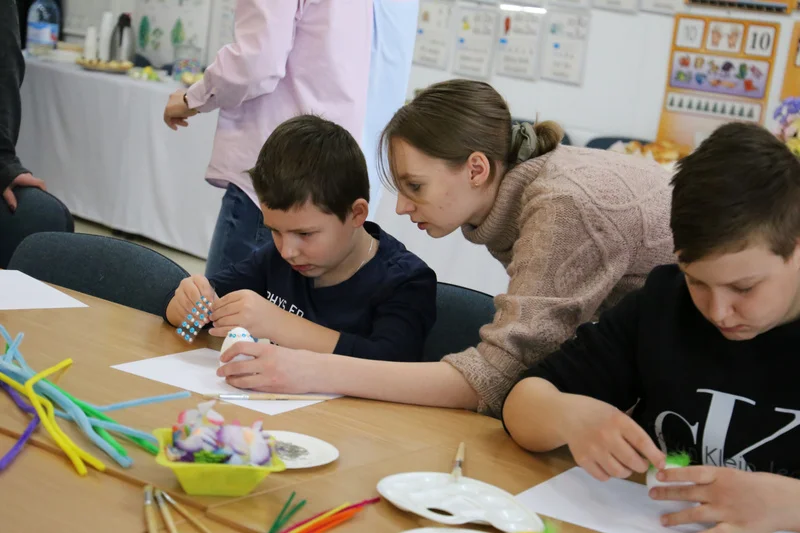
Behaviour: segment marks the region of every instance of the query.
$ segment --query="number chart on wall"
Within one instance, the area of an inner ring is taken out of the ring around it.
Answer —
[[[679,15],[676,19],[666,88],[658,134],[658,140],[671,141],[690,149],[695,147],[721,124],[733,121],[745,121],[764,123],[776,45],[779,34],[779,24],[736,19]]]
[[[784,75],[783,87],[781,93],[781,100],[791,97],[800,97],[800,22],[796,22],[794,28],[790,44],[789,54]]]

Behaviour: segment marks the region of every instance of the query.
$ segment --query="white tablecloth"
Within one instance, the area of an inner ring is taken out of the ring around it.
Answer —
[[[87,72],[72,64],[48,63],[29,57],[22,91],[22,126],[17,148],[20,159],[36,176],[45,180],[49,190],[63,201],[75,215],[124,231],[145,236],[153,240],[200,257],[206,257],[223,191],[206,184],[204,177],[210,155],[217,118],[216,113],[194,117],[189,127],[173,133],[162,121],[163,110],[169,95],[178,84],[137,81],[126,76]]]

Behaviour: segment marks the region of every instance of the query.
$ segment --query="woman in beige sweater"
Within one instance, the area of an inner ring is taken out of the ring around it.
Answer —
[[[481,329],[481,344],[433,363],[398,363],[356,359],[334,355],[298,352],[263,345],[237,346],[236,352],[263,358],[264,390],[287,392],[326,392],[398,402],[472,409],[499,417],[505,395],[527,367],[571,337],[578,326],[641,285],[652,267],[673,261],[669,216],[669,175],[655,163],[625,155],[559,145],[564,133],[555,123],[512,125],[509,110],[501,96],[488,84],[465,80],[452,80],[429,87],[397,113],[384,130],[382,145],[388,153],[390,183],[398,192],[397,210],[433,237],[442,237],[460,228],[468,241],[484,245],[506,268],[510,278],[508,292],[495,298],[495,320]],[[223,354],[223,361],[236,353]]]

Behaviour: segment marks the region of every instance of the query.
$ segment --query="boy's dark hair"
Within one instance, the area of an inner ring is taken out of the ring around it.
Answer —
[[[800,237],[800,161],[784,144],[768,131],[754,124],[732,123],[721,126],[704,141],[697,150],[679,163],[679,170],[672,180],[673,190],[670,222],[679,262],[690,263],[716,253],[728,253],[742,250],[756,238],[763,238],[774,253],[786,259],[792,254]]]
[[[369,179],[365,159],[357,142],[347,130],[332,122],[313,115],[300,115],[281,124],[273,131],[261,149],[256,165],[249,173],[259,200],[270,209],[287,211],[292,208],[301,206],[308,201],[324,212],[335,215],[344,222],[354,202],[359,199],[369,200]]]

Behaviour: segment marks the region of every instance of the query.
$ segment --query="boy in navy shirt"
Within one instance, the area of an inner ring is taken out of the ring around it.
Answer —
[[[656,487],[650,492],[653,499],[697,502],[686,510],[661,517],[666,526],[695,522],[717,524],[707,531],[718,533],[769,533],[800,530],[800,395],[797,383],[800,372],[800,161],[770,133],[756,125],[730,124],[717,129],[693,154],[683,160],[673,181],[671,222],[678,264],[654,269],[643,288],[603,314],[598,323],[581,326],[573,339],[529,369],[507,397],[502,414],[509,433],[523,448],[544,452],[567,444],[577,463],[600,481],[646,471],[649,463],[664,469],[666,452],[687,452],[696,466],[660,471],[659,481],[691,483],[685,486]]]
[[[170,323],[179,327],[203,295],[212,303],[210,335],[224,336],[234,327],[245,327],[255,338],[266,338],[283,347],[372,359],[400,361],[420,361],[424,341],[435,320],[436,275],[424,262],[373,223],[368,222],[369,181],[365,160],[357,143],[344,128],[315,116],[303,115],[281,124],[268,138],[250,175],[261,203],[265,226],[271,229],[274,240],[243,261],[207,279],[199,274],[183,280],[168,304],[165,315]],[[236,386],[248,387],[254,376],[246,382],[228,380]],[[240,374],[258,374],[257,369],[245,368]]]

